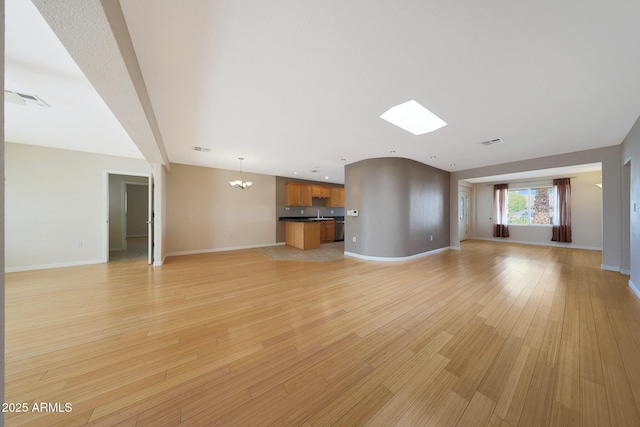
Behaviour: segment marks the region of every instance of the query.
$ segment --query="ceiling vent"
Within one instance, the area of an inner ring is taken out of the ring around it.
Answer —
[[[496,139],[489,140],[481,142],[481,144],[485,146],[492,145],[503,142],[504,141],[500,138],[496,138]]]
[[[20,105],[33,105],[46,107],[50,107],[49,105],[36,95],[25,94],[20,92],[12,91],[8,90],[4,90],[4,101]]]
[[[209,148],[197,146],[193,146],[193,150],[195,151],[208,153],[212,150]]]

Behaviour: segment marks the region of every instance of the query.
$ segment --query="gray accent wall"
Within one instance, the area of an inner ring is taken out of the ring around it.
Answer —
[[[387,258],[403,258],[421,254],[449,246],[449,224],[450,218],[449,195],[450,177],[448,172],[406,158],[376,158],[361,161],[345,166],[345,214],[350,210],[359,210],[359,216],[345,216],[345,251],[366,257]]]

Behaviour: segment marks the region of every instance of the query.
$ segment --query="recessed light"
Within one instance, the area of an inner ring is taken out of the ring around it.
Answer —
[[[293,174],[296,175],[299,173],[296,171],[294,171]]]
[[[435,159],[438,157],[434,156],[430,156],[430,159]]]
[[[344,162],[345,161],[347,160],[344,158],[339,159]]]
[[[392,154],[396,153],[396,151],[394,150],[390,150],[389,153]]]
[[[419,135],[437,130],[442,127],[448,124],[414,100],[412,100],[402,104],[396,105],[385,112],[379,117],[415,135]]]
[[[324,176],[326,177],[324,178],[328,180],[330,178],[328,176]]]
[[[449,165],[452,167],[455,167],[456,165],[457,164],[453,163]]]

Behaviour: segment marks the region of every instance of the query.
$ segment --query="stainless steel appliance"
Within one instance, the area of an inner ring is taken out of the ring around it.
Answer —
[[[344,217],[340,217],[335,219],[335,241],[344,241],[344,228],[345,224]]]

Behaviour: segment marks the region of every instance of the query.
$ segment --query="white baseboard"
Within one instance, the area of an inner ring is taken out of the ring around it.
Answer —
[[[638,288],[630,279],[628,283],[629,285],[629,286],[633,291],[638,298],[639,300],[640,298],[640,288]]]
[[[344,253],[345,256],[353,257],[355,258],[372,261],[391,262],[398,262],[411,260],[434,254],[446,251],[452,248],[448,247],[445,247],[430,251],[405,257],[378,257],[363,255],[346,251]]]
[[[631,271],[629,270],[620,268],[620,273],[626,275],[630,275],[631,273]]]
[[[37,265],[28,266],[12,267],[5,267],[5,272],[8,273],[29,271],[36,270],[48,269],[70,267],[87,265],[104,263],[105,262],[101,259],[97,260],[91,260],[68,262]]]
[[[221,252],[238,250],[247,249],[251,249],[263,247],[276,246],[285,245],[285,242],[281,242],[277,243],[272,243],[255,245],[239,246],[234,247],[214,248],[200,250],[184,251],[168,253],[166,257],[180,256],[187,255],[191,255],[207,253]]]
[[[492,238],[474,237],[473,240],[483,240],[496,242],[507,243],[525,244],[542,246],[559,247],[577,249],[590,250],[594,250],[601,251],[603,247],[595,247],[579,245],[576,245],[572,243],[543,242],[535,242],[525,241],[513,240],[509,238]]]
[[[620,268],[615,266],[612,266],[601,264],[601,269],[604,270],[608,271],[621,272]]]

